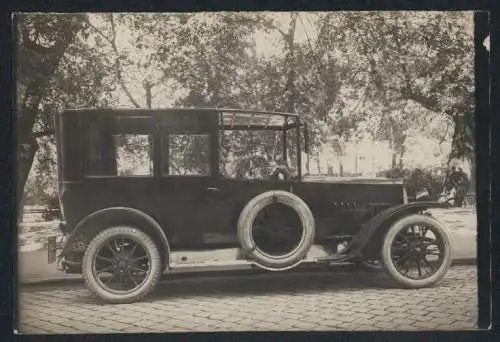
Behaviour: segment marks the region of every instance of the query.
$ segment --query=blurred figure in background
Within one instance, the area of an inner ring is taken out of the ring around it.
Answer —
[[[441,202],[444,202],[454,206],[457,204],[456,191],[456,186],[459,176],[455,166],[452,166],[446,173],[446,175],[440,199]]]
[[[463,170],[461,167],[459,167],[456,178],[456,182],[455,189],[456,187],[455,199],[455,203],[457,207],[463,207],[465,198],[469,187],[469,180],[467,175]]]
[[[445,189],[447,192],[451,192],[454,188],[456,191],[457,182],[458,184],[459,175],[458,170],[457,172],[456,166],[452,166],[447,178]]]
[[[463,207],[465,203],[465,199],[469,186],[469,180],[467,175],[461,167],[452,166],[444,185],[443,190],[441,197],[441,201],[447,202],[457,207]]]

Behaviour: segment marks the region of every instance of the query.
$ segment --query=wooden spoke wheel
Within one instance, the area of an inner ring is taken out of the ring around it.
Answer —
[[[106,301],[116,303],[125,303],[139,300],[152,291],[156,284],[161,274],[160,256],[157,247],[150,237],[138,229],[129,227],[114,227],[105,230],[98,234],[90,243],[85,253],[82,270],[83,276],[90,290]]]
[[[382,248],[382,261],[390,276],[395,280],[403,285],[414,288],[428,286],[434,284],[442,278],[450,267],[452,259],[451,251],[451,243],[447,232],[434,218],[424,215],[413,215],[402,218],[398,221],[390,228],[385,237]]]

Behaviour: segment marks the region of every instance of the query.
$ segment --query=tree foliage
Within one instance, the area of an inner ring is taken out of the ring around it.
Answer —
[[[147,107],[224,107],[298,112],[310,125],[312,154],[317,155],[328,146],[342,157],[347,143],[368,136],[375,140],[388,140],[393,151],[393,166],[404,166],[405,143],[410,132],[423,131],[432,139],[453,141],[450,157],[474,161],[473,46],[472,16],[464,13],[364,12],[340,12],[336,13],[244,13],[152,14],[24,15],[18,18],[18,47],[17,70],[19,146],[29,146],[25,166],[28,170],[39,146],[48,151],[53,144],[53,115],[64,108],[116,106]],[[279,145],[281,135],[231,132],[224,139],[223,160],[235,159],[229,170],[242,177],[254,167],[263,167],[282,153],[274,147]],[[184,172],[195,170],[204,144],[188,141],[186,137],[177,137],[179,146],[186,146],[173,156],[171,167],[182,165]],[[44,171],[54,167],[54,153],[40,152],[38,156],[38,176],[43,177]],[[251,146],[258,146],[261,152],[250,150]],[[46,136],[36,144],[33,139]],[[290,159],[297,157],[290,151]]]
[[[17,112],[18,202],[22,199],[26,181],[31,170],[31,178],[27,187],[28,195],[43,199],[54,191],[55,177],[54,123],[55,114],[65,108],[84,107],[93,107],[105,105],[109,99],[110,83],[106,82],[107,72],[103,64],[102,54],[97,48],[88,46],[85,40],[90,34],[89,27],[85,25],[85,15],[65,15],[23,14],[15,17],[17,38],[16,77]],[[33,165],[34,156],[38,161]]]
[[[406,111],[402,109],[407,101],[416,103],[425,109],[422,114],[442,117],[454,126],[451,157],[472,160],[474,148],[474,118],[473,95],[474,87],[472,14],[456,13],[445,13],[375,12],[368,15],[352,13],[345,18],[350,26],[349,39],[358,47],[359,58],[363,61],[370,78],[370,93],[374,103],[378,99],[384,111],[390,114],[382,121],[384,129],[391,128],[399,136],[399,143],[404,140],[404,133],[410,126],[417,124],[423,118],[415,115],[419,111]],[[396,136],[393,143],[400,146]]]

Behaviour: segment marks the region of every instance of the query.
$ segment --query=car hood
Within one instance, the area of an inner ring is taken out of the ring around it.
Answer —
[[[356,184],[403,184],[403,179],[397,179],[377,177],[343,177],[324,175],[306,175],[308,176],[303,176],[302,180],[305,182],[318,183],[333,183]]]

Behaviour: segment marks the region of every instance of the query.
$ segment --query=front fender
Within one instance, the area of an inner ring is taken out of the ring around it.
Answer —
[[[368,243],[378,230],[388,226],[391,223],[401,217],[417,213],[424,210],[432,208],[449,208],[448,204],[432,201],[421,201],[417,202],[413,202],[394,206],[380,212],[371,218],[361,226],[361,228],[351,241],[344,251],[349,258],[357,256]]]

